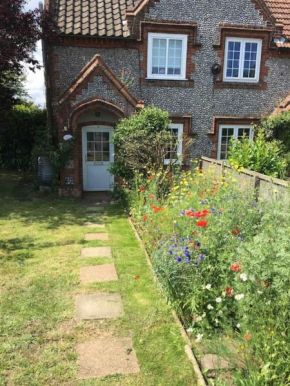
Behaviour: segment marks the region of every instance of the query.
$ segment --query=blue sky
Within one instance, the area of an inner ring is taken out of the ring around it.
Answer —
[[[34,73],[26,68],[26,77],[27,77],[25,86],[29,96],[36,104],[41,106],[41,107],[45,106],[45,97],[44,78],[44,74],[43,69],[39,70]],[[27,0],[27,4],[25,6],[26,10],[38,8],[39,0]],[[38,42],[37,49],[35,53],[35,58],[42,64],[41,42]]]

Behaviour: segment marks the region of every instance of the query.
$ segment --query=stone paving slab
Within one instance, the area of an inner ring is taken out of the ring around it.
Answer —
[[[109,247],[86,247],[81,250],[81,257],[106,257],[110,258],[112,257],[111,248]]]
[[[104,211],[105,208],[102,206],[91,206],[86,208],[87,212],[99,212]]]
[[[109,235],[106,233],[89,233],[91,234],[86,234],[84,239],[86,240],[84,241],[96,241],[94,240],[103,241],[108,241],[109,239]]]
[[[82,284],[86,284],[95,282],[99,282],[114,281],[118,280],[116,269],[114,264],[103,264],[105,265],[89,266],[81,267],[80,270],[80,279]]]
[[[90,222],[85,222],[84,225],[85,227],[94,228],[104,229],[105,228],[105,224],[96,223]]]
[[[80,320],[110,319],[120,317],[124,315],[123,305],[121,297],[119,293],[99,293],[95,294],[77,295],[76,300],[76,318]]]
[[[201,366],[203,370],[207,371],[211,371],[219,369],[228,369],[231,367],[230,362],[219,356],[214,354],[207,354],[203,356],[202,356],[200,362],[201,360]]]
[[[88,218],[92,218],[99,217],[97,218],[103,217],[103,213],[95,212],[97,213],[92,213],[86,214],[86,217]]]
[[[110,338],[101,338],[89,341],[83,342],[77,345],[76,349],[78,356],[78,364],[79,368],[78,373],[78,379],[101,378],[109,375],[122,374],[135,374],[140,372],[140,370],[136,354],[133,348],[132,340],[129,338],[117,338],[114,337]]]

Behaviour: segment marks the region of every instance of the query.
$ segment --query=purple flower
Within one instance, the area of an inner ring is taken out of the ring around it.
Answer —
[[[199,257],[201,261],[204,261],[205,259],[205,257],[202,253]]]
[[[176,242],[173,247],[175,247],[176,249],[177,245]]]
[[[258,205],[257,202],[253,202],[251,205],[251,206],[256,207]]]
[[[241,243],[243,241],[243,237],[239,236],[238,239]]]
[[[182,236],[181,241],[182,242],[186,241],[185,240]]]
[[[197,263],[196,261],[195,264],[198,268],[199,264],[198,261]]]
[[[180,214],[181,215],[185,215],[185,211],[181,211]]]
[[[200,242],[196,242],[196,246],[199,247],[201,246],[201,243]]]
[[[190,259],[189,257],[186,261],[186,264],[189,264],[190,263]]]
[[[177,262],[181,262],[182,260],[182,258],[181,257],[177,257],[176,261],[177,259]]]
[[[207,203],[208,201],[209,200],[204,200],[202,201],[201,202],[202,206],[203,205]]]
[[[169,250],[169,254],[172,255],[173,254],[172,250]]]

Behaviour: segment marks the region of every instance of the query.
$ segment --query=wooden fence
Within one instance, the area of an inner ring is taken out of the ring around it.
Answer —
[[[222,161],[205,157],[202,157],[200,165],[203,170],[206,171],[212,170],[210,171],[218,178],[222,177],[223,175],[227,174],[226,170],[230,171],[241,187],[246,190],[248,188],[255,188],[257,192],[257,197],[265,199],[276,199],[278,198],[284,201],[290,201],[290,183],[287,181],[275,178],[270,177],[256,172],[245,169],[241,173],[236,172],[233,168],[224,161]]]

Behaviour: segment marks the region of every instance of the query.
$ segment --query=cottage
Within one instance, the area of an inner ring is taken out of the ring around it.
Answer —
[[[108,191],[113,180],[108,171],[109,162],[114,162],[114,149],[110,142],[116,123],[144,106],[152,104],[169,111],[172,122],[171,129],[174,136],[193,136],[195,140],[190,152],[191,157],[205,155],[221,159],[226,158],[230,137],[238,138],[243,135],[252,136],[251,124],[259,121],[262,116],[290,107],[290,50],[290,0],[94,0],[46,0],[46,8],[52,15],[58,27],[60,38],[57,42],[44,44],[48,106],[50,122],[57,130],[59,141],[67,134],[75,134],[77,141],[74,157],[61,174],[61,193],[80,196],[83,191]],[[181,145],[179,151],[184,152]]]

